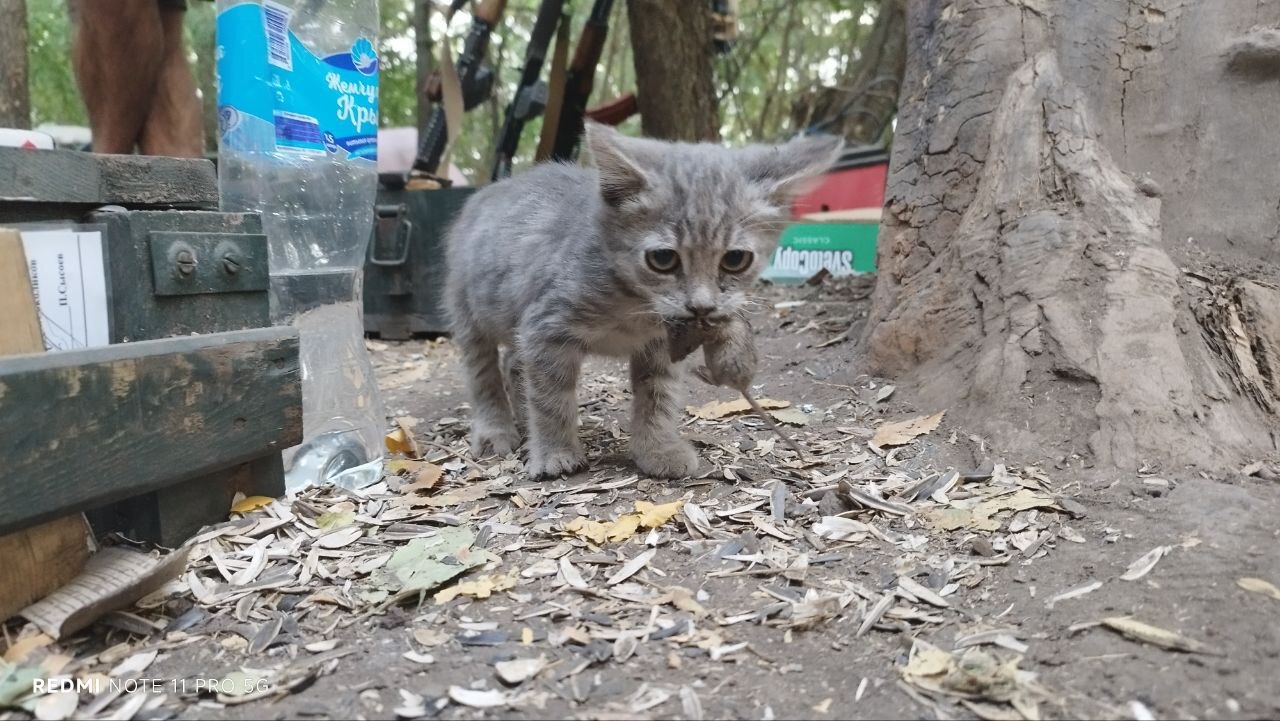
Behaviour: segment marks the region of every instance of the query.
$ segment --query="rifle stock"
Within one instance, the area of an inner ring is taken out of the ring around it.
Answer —
[[[507,0],[485,0],[475,8],[471,26],[456,64],[460,83],[465,88],[474,86],[488,45],[489,37],[498,24],[506,8]],[[436,174],[448,140],[447,120],[441,102],[433,105],[431,115],[421,133],[418,152],[412,169],[417,172]]]

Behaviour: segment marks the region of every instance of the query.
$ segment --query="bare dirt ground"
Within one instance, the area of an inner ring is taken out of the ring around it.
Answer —
[[[588,472],[548,484],[530,483],[515,459],[472,459],[464,453],[467,409],[448,342],[372,343],[390,415],[404,418],[418,458],[393,464],[403,474],[356,495],[328,489],[249,511],[193,545],[189,571],[135,612],[168,627],[147,635],[100,624],[72,639],[50,644],[19,624],[8,627],[12,642],[30,639],[9,661],[73,674],[164,679],[164,691],[78,696],[75,715],[105,718],[1128,718],[1263,718],[1280,716],[1280,590],[1280,484],[1252,477],[1211,478],[1158,464],[1124,473],[1096,473],[1079,456],[1012,457],[947,421],[891,426],[946,410],[913,406],[911,390],[867,377],[841,332],[866,311],[857,284],[771,291],[756,323],[762,360],[758,396],[790,403],[776,416],[807,451],[800,460],[749,413],[686,420],[705,462],[697,478],[671,482],[640,477],[626,459],[628,392],[622,363],[591,363],[581,391],[582,429],[593,463]],[[731,392],[691,384],[691,406],[733,399]],[[200,679],[222,681],[221,694],[195,692]],[[435,558],[416,552],[437,541],[449,546]]]

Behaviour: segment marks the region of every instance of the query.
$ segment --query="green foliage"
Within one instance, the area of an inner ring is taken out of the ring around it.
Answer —
[[[72,73],[70,61],[70,32],[66,14],[66,0],[27,0],[28,22],[29,87],[33,127],[45,123],[87,126],[87,116]]]
[[[814,86],[840,84],[858,58],[858,46],[867,36],[878,0],[738,0],[738,36],[730,52],[714,60],[719,88],[722,137],[729,143],[780,139],[796,131],[790,125],[792,104]],[[474,180],[487,179],[496,137],[517,82],[539,0],[510,0],[500,32],[493,36],[488,56],[499,77],[494,98],[471,112],[449,159]],[[70,41],[64,0],[28,0],[33,121],[86,125],[85,113],[70,69]],[[381,121],[384,128],[417,124],[417,57],[414,26],[414,0],[381,0]],[[192,1],[187,20],[189,50],[197,83],[205,101],[206,141],[211,150],[216,123],[216,91],[214,75],[214,10],[211,3]],[[624,0],[616,0],[610,26],[610,35],[597,73],[593,102],[603,102],[635,89],[635,75],[629,43]],[[471,20],[464,10],[446,27],[441,2],[432,3],[431,28],[437,60],[443,42],[458,52]],[[526,125],[515,167],[528,167],[542,126],[536,120]],[[568,0],[573,12],[570,48],[575,47],[592,0]],[[621,128],[627,132],[639,132],[635,117]]]

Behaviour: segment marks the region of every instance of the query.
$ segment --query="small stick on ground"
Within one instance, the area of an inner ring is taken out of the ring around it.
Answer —
[[[798,444],[784,432],[752,396],[746,389],[738,389],[741,394],[751,407],[754,413],[761,418],[772,431],[792,450],[796,453],[801,462],[807,462],[803,452]]]

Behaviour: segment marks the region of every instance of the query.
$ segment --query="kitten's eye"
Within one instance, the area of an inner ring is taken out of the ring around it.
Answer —
[[[672,273],[680,266],[680,257],[676,251],[669,249],[648,250],[645,254],[645,261],[651,269],[660,273]]]
[[[753,259],[753,255],[750,251],[736,250],[730,250],[723,255],[720,264],[722,270],[729,273],[739,273],[746,270],[751,264]]]

